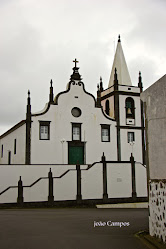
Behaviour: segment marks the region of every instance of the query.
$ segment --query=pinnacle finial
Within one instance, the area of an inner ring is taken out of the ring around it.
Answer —
[[[53,82],[51,78],[50,83],[50,84],[52,88],[52,84]]]
[[[99,92],[99,84],[97,84],[97,88]]]
[[[30,105],[30,100],[31,102],[30,95],[30,90],[28,90],[28,96],[27,101],[27,105]]]
[[[121,42],[120,35],[118,37],[118,42]]]
[[[103,90],[103,86],[102,77],[100,75],[100,89],[101,93]]]
[[[138,88],[139,86],[141,93],[143,91],[143,87],[142,80],[141,72],[139,71],[138,84]]]
[[[30,90],[28,90],[28,97],[30,97]]]
[[[139,83],[142,83],[142,80],[141,71],[139,71]]]

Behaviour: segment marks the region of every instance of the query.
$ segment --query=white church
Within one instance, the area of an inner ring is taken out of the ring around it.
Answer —
[[[69,202],[73,205],[81,204],[90,205],[101,203],[114,203],[147,201],[147,185],[145,161],[144,130],[144,123],[143,104],[140,97],[143,88],[142,83],[141,74],[139,74],[138,82],[138,86],[132,85],[122,48],[120,36],[118,42],[109,83],[107,89],[103,88],[102,78],[97,88],[97,98],[86,91],[79,72],[78,62],[75,58],[72,75],[65,91],[58,94],[54,97],[52,79],[50,83],[50,88],[49,101],[43,110],[37,113],[31,113],[31,103],[30,92],[28,92],[26,119],[21,121],[9,130],[0,136],[0,146],[1,150],[0,159],[0,207],[6,203],[13,205],[12,203],[20,205],[69,205]]]
[[[54,98],[52,79],[50,83],[50,90],[49,101],[43,110],[37,113],[31,113],[31,106],[30,91],[28,93],[26,119],[21,121],[9,130],[0,136],[0,145],[1,151],[0,160],[0,164],[70,164],[91,164],[100,160],[104,151],[107,160],[114,161],[129,161],[132,153],[136,162],[145,163],[144,129],[143,110],[143,105],[139,95],[143,90],[141,75],[139,72],[138,86],[133,86],[130,77],[122,48],[120,37],[119,37],[109,82],[107,89],[103,89],[102,78],[97,91],[97,98],[85,90],[86,86],[82,81],[77,64],[77,60],[74,61],[73,73],[67,86],[67,90],[58,94]]]

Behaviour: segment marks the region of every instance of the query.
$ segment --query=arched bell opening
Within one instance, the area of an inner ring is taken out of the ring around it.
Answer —
[[[105,107],[105,111],[108,116],[109,114],[110,107],[109,100],[106,100]]]

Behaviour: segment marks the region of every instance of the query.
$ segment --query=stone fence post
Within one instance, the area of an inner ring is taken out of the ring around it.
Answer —
[[[132,198],[135,199],[136,199],[137,195],[136,191],[136,187],[135,172],[135,163],[134,158],[132,154],[132,152],[130,158],[131,166],[132,180]]]
[[[77,202],[81,202],[82,198],[81,189],[81,172],[80,165],[78,164],[76,165],[77,175],[77,197],[76,195]]]
[[[102,155],[101,161],[103,164],[103,200],[108,200],[107,185],[107,169],[106,158],[104,154],[104,151],[103,153],[103,157]]]
[[[18,195],[17,202],[19,205],[23,204],[24,199],[23,196],[23,186],[22,182],[21,177],[20,175],[20,180],[18,182]]]
[[[48,200],[49,204],[53,204],[54,203],[53,188],[53,178],[51,170],[51,167],[50,170],[48,174],[48,179],[49,191]]]

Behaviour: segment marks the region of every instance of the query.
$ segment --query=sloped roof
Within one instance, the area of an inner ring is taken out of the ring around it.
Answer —
[[[26,123],[26,120],[23,120],[21,121],[15,125],[7,131],[0,136],[0,140],[1,139],[11,133],[15,130],[17,129]]]

